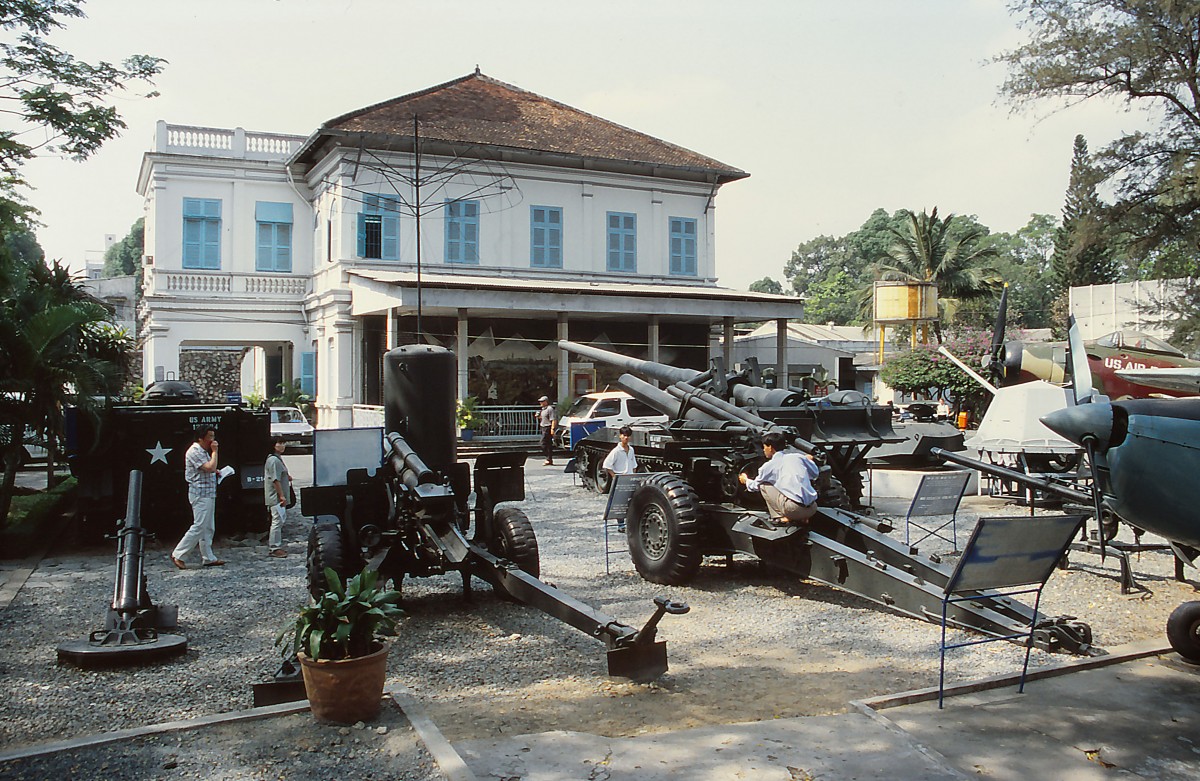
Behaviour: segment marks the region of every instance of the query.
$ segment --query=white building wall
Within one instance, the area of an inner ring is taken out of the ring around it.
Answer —
[[[663,182],[659,180],[582,171],[545,171],[528,165],[490,165],[470,168],[436,190],[431,186],[422,190],[422,268],[437,272],[483,269],[550,275],[565,273],[602,275],[617,279],[657,277],[710,283],[715,280],[714,212],[708,205],[710,190],[705,186]],[[365,261],[416,266],[416,222],[413,215],[412,158],[398,155],[385,158],[395,172],[389,175],[356,164],[348,155],[335,165],[322,164],[308,175],[308,187],[317,193],[330,186],[330,191],[319,196],[316,209],[332,218],[336,258],[357,263],[357,215],[362,209],[362,194],[398,194],[406,205],[400,214],[399,261]],[[479,201],[479,264],[445,263],[445,199],[468,198]],[[563,209],[563,264],[561,269],[531,268],[531,206],[549,206]],[[607,212],[637,214],[637,269],[635,274],[607,271]],[[697,220],[696,275],[671,275],[669,267],[669,222],[672,216]],[[424,157],[421,169],[428,175],[449,163]]]
[[[1160,304],[1179,294],[1185,283],[1183,279],[1171,280],[1152,280],[1090,286],[1072,287],[1069,292],[1069,311],[1076,317],[1083,339],[1094,339],[1117,330],[1132,329],[1166,340],[1170,338],[1170,330],[1156,323],[1167,314]]]

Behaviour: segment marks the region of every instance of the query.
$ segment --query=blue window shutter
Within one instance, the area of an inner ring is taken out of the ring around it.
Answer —
[[[300,379],[300,384],[302,393],[315,398],[316,366],[316,352],[302,352],[300,355],[301,360]]]
[[[382,216],[382,244],[381,259],[390,260],[398,260],[399,228],[399,218],[393,214]]]
[[[541,268],[562,268],[562,209],[558,207],[532,206],[531,211],[531,266]]]
[[[275,271],[291,273],[292,241],[292,227],[290,223],[275,224],[276,233],[275,256]]]
[[[359,257],[366,257],[366,219],[367,215],[363,212],[359,212],[357,216],[357,246],[356,255]]]

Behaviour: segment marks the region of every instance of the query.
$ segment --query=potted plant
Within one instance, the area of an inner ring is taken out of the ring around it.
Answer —
[[[294,623],[283,630],[275,642],[287,649],[286,640],[291,637],[291,647],[299,662],[312,713],[319,721],[350,724],[373,719],[378,715],[386,672],[387,648],[383,638],[395,635],[395,627],[404,613],[398,606],[402,595],[397,591],[378,587],[378,571],[367,568],[344,584],[333,568],[325,568],[327,590],[321,597],[301,609]]]
[[[475,396],[468,396],[458,402],[456,413],[456,420],[463,441],[469,441],[473,438],[475,430],[481,420],[475,410],[477,400]]]

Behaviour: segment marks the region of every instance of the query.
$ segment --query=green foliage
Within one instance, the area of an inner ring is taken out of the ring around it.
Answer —
[[[956,401],[959,408],[972,410],[973,416],[989,401],[990,395],[978,382],[931,346],[924,345],[885,360],[880,372],[880,379],[889,386],[902,392],[931,399],[948,398]],[[991,334],[986,330],[961,328],[949,335],[943,345],[956,357],[968,365],[978,365],[981,357],[988,354]]]
[[[749,292],[757,292],[775,294],[783,294],[783,288],[781,283],[768,276],[752,283],[749,287]]]
[[[105,62],[90,64],[53,45],[45,36],[64,25],[66,19],[83,17],[82,0],[6,0],[0,1],[0,26],[16,40],[0,44],[0,64],[6,76],[0,83],[0,94],[20,128],[0,131],[0,169],[14,178],[22,165],[43,150],[84,160],[126,127],[117,110],[104,102],[131,82],[149,81],[160,72],[165,61],[144,55],[130,56],[120,66]]]
[[[144,251],[144,217],[139,217],[132,226],[128,234],[120,241],[115,243],[106,250],[104,257],[103,277],[114,277],[135,274],[141,265],[141,261]]]
[[[370,654],[385,637],[395,636],[397,624],[404,614],[399,605],[402,596],[398,591],[383,588],[379,581],[379,573],[367,567],[344,584],[333,569],[327,567],[324,572],[328,590],[312,603],[301,608],[295,622],[284,628],[274,641],[287,655],[289,646],[292,652],[303,652],[313,660],[337,660],[361,657]]]
[[[289,406],[299,408],[306,418],[310,417],[312,398],[302,390],[302,383],[298,380],[283,383],[280,387],[280,393],[271,399],[270,404],[278,406]],[[260,406],[261,404],[252,404],[249,406]]]
[[[1103,220],[1114,238],[1120,237],[1122,251],[1132,255],[1134,276],[1151,277],[1160,262],[1169,265],[1186,256],[1179,247],[1190,248],[1193,259],[1200,244],[1200,190],[1195,185],[1195,171],[1200,159],[1200,68],[1196,67],[1197,36],[1196,23],[1200,10],[1198,0],[1096,0],[1084,3],[1073,0],[1017,0],[1011,6],[1029,32],[1028,42],[996,58],[1009,67],[1002,93],[1017,108],[1037,102],[1063,108],[1087,101],[1121,102],[1125,109],[1144,108],[1150,129],[1125,134],[1094,155],[1094,181],[1115,193],[1115,201]]]
[[[995,242],[987,241],[988,231],[973,218],[958,218],[952,214],[940,219],[935,206],[931,212],[908,213],[904,228],[891,228],[893,241],[887,252],[887,258],[873,264],[874,279],[913,282],[932,282],[938,285],[939,320],[933,324],[940,341],[943,326],[953,322],[955,312],[962,302],[995,297],[1003,283],[991,264],[999,254]],[[871,304],[870,290],[865,286],[858,297],[865,318]]]
[[[477,400],[475,396],[468,396],[458,401],[456,412],[456,419],[457,425],[460,429],[475,430],[481,422],[481,418],[477,416],[475,411]]]
[[[1114,283],[1119,277],[1119,269],[1112,249],[1104,214],[1105,208],[1096,192],[1096,173],[1090,162],[1086,141],[1082,135],[1077,135],[1074,144],[1069,183],[1063,210],[1063,220],[1055,234],[1051,268],[1059,291],[1065,291],[1074,286]]]

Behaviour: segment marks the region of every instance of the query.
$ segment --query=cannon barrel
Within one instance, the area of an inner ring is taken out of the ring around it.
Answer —
[[[386,436],[391,450],[388,460],[394,473],[407,485],[411,488],[415,488],[421,484],[437,482],[437,475],[431,470],[403,437],[397,433],[391,432]]]
[[[635,397],[674,420],[682,418],[701,422],[715,422],[716,418],[703,412],[695,407],[685,410],[683,415],[680,414],[681,406],[678,400],[666,391],[658,388],[630,374],[622,374],[617,381],[617,385],[624,389]]]
[[[115,583],[112,609],[120,613],[136,612],[141,605],[141,591],[144,544],[140,515],[143,473],[139,470],[130,470],[125,520],[119,533],[118,557],[118,573]]]
[[[695,370],[676,367],[652,361],[632,358],[618,353],[561,339],[558,343],[559,348],[593,360],[599,361],[615,366],[640,377],[665,383],[673,383],[679,381],[691,382],[704,379],[707,374]]]
[[[1093,500],[1091,494],[1077,489],[993,464],[963,456],[940,448],[931,448],[930,453],[935,457],[985,473],[1054,494],[1067,501],[1090,506]]]
[[[720,420],[757,429],[762,433],[769,431],[778,431],[786,436],[794,447],[806,453],[813,454],[820,451],[813,444],[795,434],[793,429],[774,423],[723,400],[716,396],[683,382],[678,382],[666,389],[668,393],[688,406],[692,406]]]

